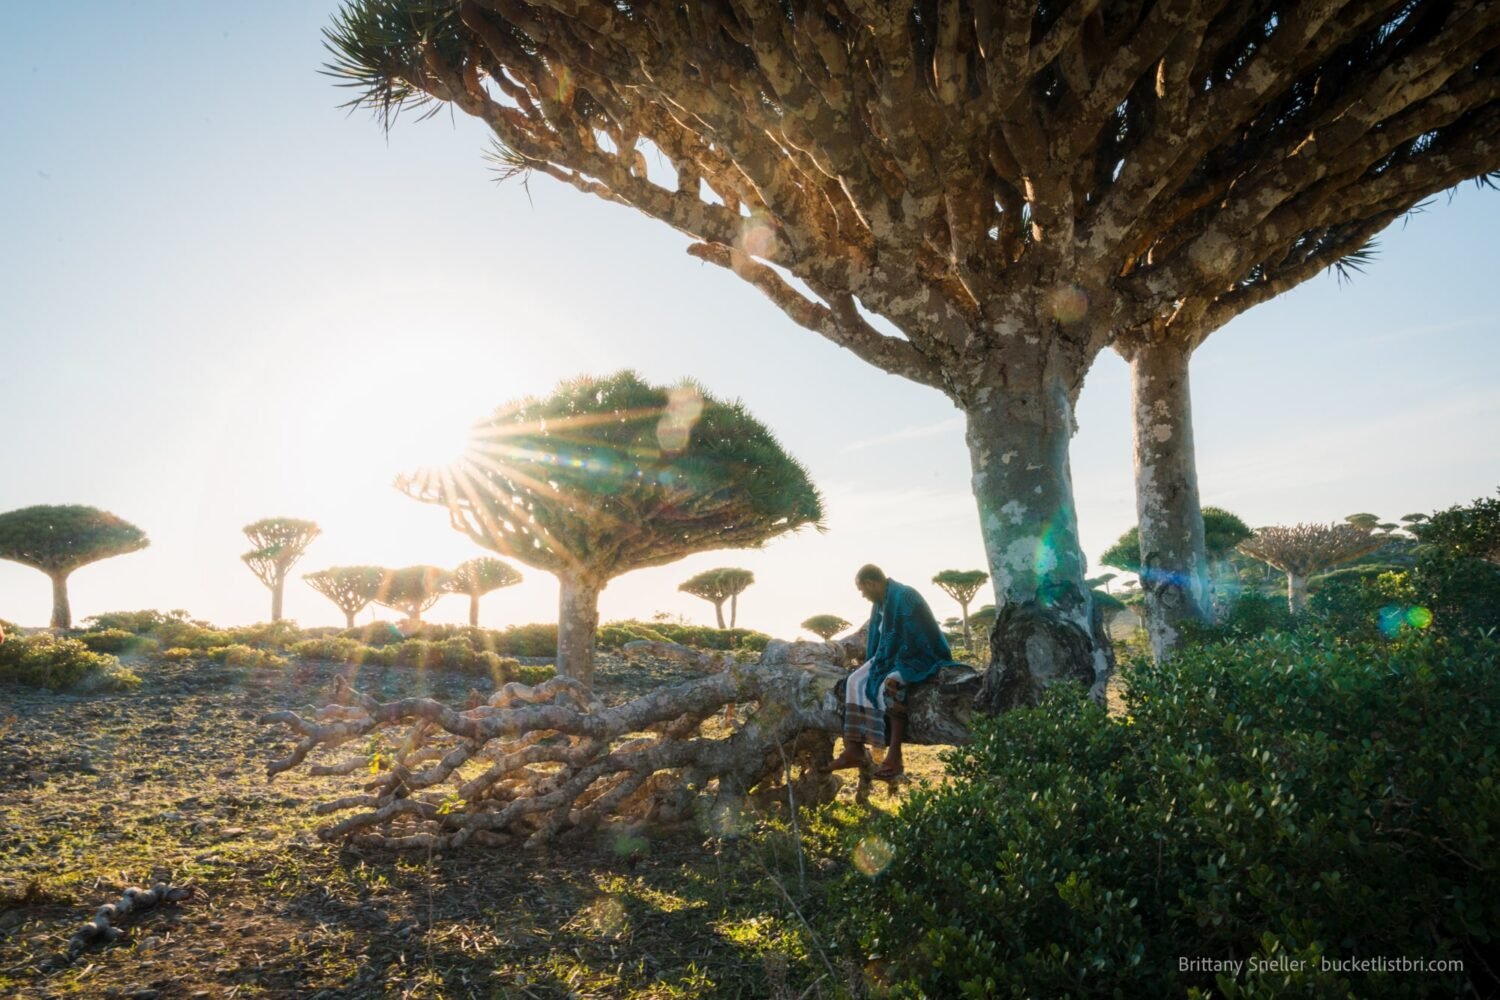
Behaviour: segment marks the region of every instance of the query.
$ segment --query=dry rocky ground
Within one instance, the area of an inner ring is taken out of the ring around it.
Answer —
[[[599,844],[565,853],[527,854],[480,849],[449,857],[354,852],[317,840],[314,803],[350,791],[351,779],[290,772],[267,784],[264,764],[291,747],[286,730],[256,721],[264,711],[321,706],[335,674],[352,671],[356,687],[383,699],[426,693],[455,703],[480,682],[471,676],[400,668],[353,668],[314,662],[254,673],[202,662],[151,662],[131,664],[145,681],[136,692],[81,697],[0,685],[0,994],[33,997],[525,997],[828,996],[841,964],[835,943],[819,941],[796,913],[818,905],[818,886],[844,867],[848,837],[864,815],[851,803],[805,819],[796,838],[771,822],[750,837],[727,843],[693,834]],[[73,931],[101,905],[158,879],[195,888],[194,898],[131,915],[121,941],[93,946],[70,963],[58,959]],[[600,690],[610,702],[688,677],[666,663],[631,664],[605,655],[600,667]],[[908,765],[918,776],[941,777],[935,751],[917,747]]]

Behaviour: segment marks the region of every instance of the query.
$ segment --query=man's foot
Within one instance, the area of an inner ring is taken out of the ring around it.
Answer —
[[[893,780],[904,775],[904,768],[902,760],[898,757],[893,760],[890,754],[886,759],[873,773],[873,777],[880,780]]]
[[[830,762],[822,769],[825,773],[837,770],[864,767],[871,763],[871,759],[867,751],[862,746],[857,750],[847,748]]]

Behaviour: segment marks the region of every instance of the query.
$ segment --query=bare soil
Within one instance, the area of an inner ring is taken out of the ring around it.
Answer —
[[[488,682],[450,672],[296,663],[283,670],[249,672],[203,662],[130,664],[145,680],[134,693],[79,697],[0,685],[0,995],[35,997],[546,997],[831,996],[849,964],[802,919],[825,902],[820,893],[846,866],[847,844],[868,814],[848,802],[803,818],[796,835],[769,818],[738,840],[687,833],[668,837],[608,839],[569,852],[524,853],[480,849],[430,857],[354,851],[317,840],[315,803],[351,791],[351,778],[309,776],[299,769],[267,784],[264,765],[290,748],[288,732],[256,721],[267,710],[321,706],[337,673],[382,700],[422,693],[456,703]],[[196,888],[192,899],[131,915],[121,941],[92,947],[71,963],[59,958],[76,927],[128,888],[159,880]],[[601,693],[611,702],[690,677],[668,663],[628,664],[605,653],[598,668]],[[931,748],[912,748],[907,767],[919,780],[941,780],[942,766]]]

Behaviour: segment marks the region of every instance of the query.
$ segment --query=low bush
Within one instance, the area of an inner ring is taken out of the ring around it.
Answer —
[[[116,654],[131,654],[144,655],[153,653],[160,649],[160,643],[151,637],[139,635],[125,630],[116,628],[78,633],[74,637],[94,652]]]
[[[282,620],[275,622],[263,622],[250,625],[223,629],[222,633],[230,645],[243,645],[259,649],[280,652],[306,638],[294,620]]]
[[[668,636],[651,625],[636,621],[627,620],[605,623],[597,629],[596,644],[599,648],[618,649],[632,641],[669,641]]]
[[[618,648],[626,642],[641,639],[656,641],[668,641],[703,649],[726,651],[736,649],[758,652],[764,650],[771,637],[767,634],[746,629],[722,629],[665,621],[644,622],[637,620],[623,620],[609,623],[600,627],[598,643],[603,648]]]
[[[557,675],[554,665],[523,665],[516,663],[514,680],[527,685],[534,685],[539,684]]]
[[[178,662],[191,659],[198,655],[198,651],[189,648],[181,647],[174,647],[164,650],[161,655],[162,659],[172,662]]]
[[[381,662],[379,651],[354,639],[340,636],[327,636],[318,638],[305,639],[290,646],[287,651],[292,655],[305,660],[320,660],[345,663]]]
[[[87,693],[99,691],[128,690],[139,685],[140,677],[122,667],[115,656],[94,651],[78,640],[45,633],[19,637],[7,631],[7,640],[0,644],[0,679],[28,685]]]
[[[258,649],[242,644],[233,644],[214,648],[208,652],[209,658],[216,662],[232,667],[253,669],[280,668],[287,665],[287,659],[262,649]]]
[[[981,722],[973,745],[952,752],[949,786],[916,793],[861,846],[862,873],[851,877],[840,905],[861,947],[877,957],[902,996],[1182,996],[1192,989],[1231,996],[1486,996],[1495,986],[1480,960],[1500,922],[1500,873],[1493,861],[1499,824],[1500,646],[1484,642],[1470,650],[1425,633],[1397,643],[1349,643],[1310,633],[1184,649],[1163,666],[1139,664],[1128,670],[1128,716],[1114,719],[1073,690],[1053,690],[1041,706]],[[1375,956],[1463,961],[1467,973],[1349,970],[1328,964]],[[1245,963],[1238,975],[1184,967],[1184,956]]]
[[[1500,923],[1500,871],[1494,863],[1500,804],[1500,648],[1489,641],[1468,647],[1422,632],[1401,642],[1348,643],[1318,633],[1185,648],[1164,665],[1137,664],[1126,671],[1128,715],[1113,718],[1073,690],[1054,689],[1037,709],[1017,711],[976,725],[974,743],[950,753],[951,783],[915,793],[855,849],[856,868],[837,903],[846,929],[901,996],[1207,995],[1404,996],[1487,994],[1496,987],[1481,958]],[[1352,969],[1328,963],[1393,956],[1462,961],[1465,972]],[[1244,963],[1237,973],[1183,964],[1184,957]]]

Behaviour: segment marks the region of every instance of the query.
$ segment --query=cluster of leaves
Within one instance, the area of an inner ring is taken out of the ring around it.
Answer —
[[[700,649],[726,651],[735,650],[757,653],[764,650],[771,638],[768,634],[752,630],[732,628],[721,629],[682,623],[656,621],[622,620],[601,625],[597,634],[597,643],[601,648],[616,649],[628,642],[641,640],[673,642]]]
[[[1492,859],[1500,815],[1500,713],[1500,646],[1488,641],[1467,648],[1425,633],[1409,642],[1350,644],[1294,635],[1182,649],[1164,665],[1137,664],[1126,674],[1128,716],[1112,717],[1074,691],[1055,689],[1038,708],[1003,715],[978,725],[975,742],[950,754],[951,784],[918,793],[871,834],[865,851],[889,862],[877,875],[851,874],[840,909],[857,941],[904,995],[1181,995],[1193,989],[1227,995],[1453,995],[1473,989],[1485,943],[1500,925],[1500,878]],[[1320,960],[1396,955],[1463,960],[1468,973],[1351,972],[1325,968]],[[1181,955],[1247,962],[1239,976],[1181,967]]]
[[[44,633],[22,636],[6,628],[6,641],[0,644],[0,680],[53,689],[86,692],[128,690],[140,684],[140,676],[121,666],[116,656],[94,651],[77,639]]]
[[[117,628],[81,632],[73,636],[94,652],[111,654],[148,655],[160,649],[159,641],[150,637],[140,635]]]

